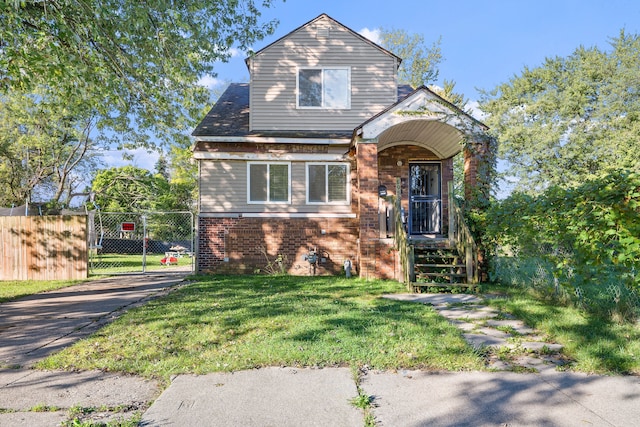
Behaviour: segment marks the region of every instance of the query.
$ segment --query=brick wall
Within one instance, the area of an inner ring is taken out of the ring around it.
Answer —
[[[286,272],[295,275],[312,275],[309,263],[302,258],[309,250],[317,249],[320,257],[315,273],[319,275],[342,274],[343,263],[348,257],[356,265],[357,244],[358,232],[356,219],[344,218],[221,218],[200,217],[199,222],[199,257],[198,268],[200,272],[239,274],[253,273],[259,270],[264,273],[269,261],[273,264],[279,254],[284,258]],[[357,274],[354,268],[353,275]]]
[[[379,179],[378,178],[378,160],[377,145],[370,143],[362,143],[357,145],[357,183],[358,187],[359,239],[360,243],[359,247],[360,273],[360,277],[376,277],[376,263],[377,243],[379,239],[378,194]]]

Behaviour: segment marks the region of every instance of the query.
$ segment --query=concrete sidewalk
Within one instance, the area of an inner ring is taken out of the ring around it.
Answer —
[[[540,374],[521,374],[509,372],[424,372],[420,371],[378,372],[363,372],[358,380],[363,393],[372,398],[372,411],[377,425],[382,427],[455,426],[633,426],[640,424],[640,377],[605,377],[566,373]],[[306,369],[283,368],[267,368],[230,374],[212,374],[201,376],[182,375],[177,377],[143,416],[141,426],[243,426],[247,427],[276,426],[331,426],[360,427],[364,425],[364,414],[352,405],[351,400],[358,395],[356,382],[347,368]]]

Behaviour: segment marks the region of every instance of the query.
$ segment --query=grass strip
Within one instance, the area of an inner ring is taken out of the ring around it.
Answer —
[[[13,280],[9,281],[0,281],[0,303],[6,302],[30,295],[39,293],[63,288],[68,287],[83,281],[78,280],[50,281],[36,281],[32,280],[16,281]]]

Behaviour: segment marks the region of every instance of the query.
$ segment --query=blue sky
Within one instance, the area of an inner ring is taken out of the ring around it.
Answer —
[[[607,48],[609,38],[616,37],[623,28],[629,33],[640,33],[640,0],[460,0],[456,1],[414,0],[288,0],[284,2],[276,0],[272,7],[263,11],[264,19],[277,18],[280,22],[274,35],[256,44],[253,49],[260,49],[324,12],[356,32],[384,29],[403,29],[410,33],[422,34],[428,46],[442,36],[441,48],[444,59],[440,66],[440,79],[455,80],[457,90],[473,101],[479,97],[476,88],[490,90],[522,71],[525,66],[534,67],[542,64],[546,57],[570,55],[579,45]],[[220,64],[217,68],[219,80],[248,81],[248,74],[244,65],[245,54],[241,54],[228,64]]]
[[[525,66],[534,67],[541,65],[546,57],[567,56],[579,46],[598,46],[606,50],[610,37],[617,37],[622,29],[630,33],[640,33],[640,0],[459,0],[455,1],[415,0],[286,0],[276,0],[271,8],[263,10],[263,19],[270,20],[275,18],[280,21],[275,34],[256,44],[253,50],[259,50],[324,12],[356,32],[373,35],[377,29],[403,29],[410,33],[422,34],[428,46],[442,36],[441,48],[444,59],[440,66],[439,84],[444,79],[456,81],[456,90],[473,102],[480,96],[476,88],[490,90],[521,72]],[[217,64],[217,77],[202,78],[202,83],[219,91],[225,81],[242,82],[250,79],[244,61],[246,54],[239,52],[228,64]],[[135,165],[152,169],[158,155],[141,149],[134,153]],[[121,152],[112,152],[105,157],[108,164],[129,163],[121,161]]]

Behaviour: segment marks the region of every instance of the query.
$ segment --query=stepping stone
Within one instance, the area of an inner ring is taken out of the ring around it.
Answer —
[[[497,317],[499,313],[489,308],[475,309],[470,310],[466,308],[458,307],[447,307],[443,308],[435,307],[439,314],[447,318],[452,319],[463,319],[478,320]]]
[[[503,339],[512,338],[511,334],[495,329],[491,328],[481,328],[474,332],[478,334],[483,334],[492,337]]]
[[[542,342],[522,342],[521,344],[522,348],[538,353],[544,352],[543,351],[546,346],[546,351],[554,353],[558,353],[562,350],[563,346],[559,344],[554,344]]]
[[[524,322],[517,320],[500,320],[490,319],[485,322],[487,326],[496,327],[510,327],[517,333],[522,335],[526,335],[533,334],[535,330],[526,326],[525,326]]]
[[[508,371],[512,369],[514,367],[509,363],[504,361],[497,358],[491,358],[487,364],[488,367],[495,370],[504,371]]]
[[[383,298],[392,300],[437,305],[467,303],[479,303],[483,300],[474,295],[466,294],[388,294],[381,297]]]
[[[478,327],[478,325],[474,323],[467,322],[460,320],[459,320],[454,319],[449,321],[449,322],[463,331],[468,332],[470,332],[474,330]]]
[[[464,339],[472,346],[475,348],[490,347],[502,347],[508,345],[505,339],[490,336],[482,334],[467,333],[463,335]]]

